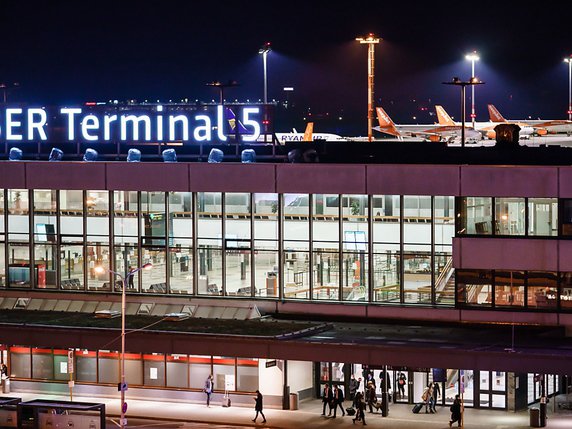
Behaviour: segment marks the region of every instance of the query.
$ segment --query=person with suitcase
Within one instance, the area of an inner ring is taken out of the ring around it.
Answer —
[[[257,391],[256,389],[256,396],[253,398],[255,402],[255,409],[256,413],[255,418],[251,421],[255,422],[258,417],[258,413],[259,415],[259,412],[263,419],[262,423],[266,423],[265,414],[264,416],[263,409],[263,396],[258,389]]]

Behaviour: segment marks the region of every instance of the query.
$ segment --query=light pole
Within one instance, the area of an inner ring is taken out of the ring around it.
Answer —
[[[461,146],[464,147],[465,145],[465,124],[466,114],[465,110],[466,105],[465,98],[465,90],[466,86],[473,86],[479,84],[485,84],[476,77],[471,77],[470,81],[461,81],[458,77],[454,77],[452,81],[448,82],[443,82],[443,84],[461,86]]]
[[[127,389],[127,384],[125,378],[125,326],[126,304],[126,290],[129,278],[131,277],[139,271],[144,269],[148,270],[152,268],[152,263],[148,263],[136,269],[131,269],[124,275],[112,270],[107,269],[101,266],[96,268],[97,272],[101,273],[106,271],[117,276],[121,279],[122,286],[121,307],[121,345],[120,368],[120,383],[118,387],[121,393],[120,394],[121,405],[120,428],[124,429],[127,425],[125,416],[127,409],[127,405],[125,402],[125,392]]]
[[[471,62],[471,78],[475,78],[475,62],[479,60],[479,57],[476,51],[474,51],[471,53],[466,55],[465,58]],[[476,87],[472,86],[471,103],[472,108],[471,109],[472,127],[475,128],[476,113],[475,110],[475,88]]]
[[[572,122],[572,55],[571,55],[563,60],[568,64],[569,74],[569,93],[568,114],[568,120]]]
[[[381,38],[377,38],[371,32],[366,38],[360,37],[354,39],[361,44],[368,44],[368,141],[371,142],[372,140],[373,115],[374,105],[374,58],[374,46],[380,42]]]
[[[264,91],[263,96],[263,100],[264,104],[267,104],[267,56],[268,54],[271,50],[271,46],[269,42],[266,42],[259,50],[259,54],[262,54],[263,62],[263,78],[264,80],[263,85]]]

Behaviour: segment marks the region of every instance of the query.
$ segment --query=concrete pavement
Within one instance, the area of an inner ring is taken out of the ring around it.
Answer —
[[[141,427],[136,418],[151,419],[160,421],[150,426],[155,428],[166,427],[173,427],[172,423],[178,422],[181,427],[203,427],[204,423],[229,427],[251,427],[288,429],[359,427],[361,423],[352,424],[352,417],[345,417],[329,418],[321,416],[322,404],[320,400],[301,401],[299,410],[284,410],[268,409],[264,410],[268,422],[263,425],[259,416],[257,425],[251,421],[255,415],[253,399],[251,408],[234,406],[225,409],[218,402],[207,408],[204,404],[154,401],[132,399],[127,395],[128,408],[127,412],[128,426]],[[412,406],[403,404],[391,404],[389,416],[384,418],[378,413],[366,414],[367,426],[371,428],[398,429],[413,428],[436,429],[447,428],[450,415],[449,407],[437,407],[437,414],[413,414],[411,410]],[[512,412],[478,409],[466,409],[464,428],[472,429],[522,429],[530,427],[528,411]],[[554,411],[550,402],[547,423],[547,428],[556,429],[572,428],[572,411]],[[74,401],[105,403],[107,416],[117,416],[119,412],[119,397],[113,398],[74,396]],[[68,396],[13,392],[2,396],[20,397],[25,401],[35,399],[69,400]],[[161,421],[170,423],[161,425]]]

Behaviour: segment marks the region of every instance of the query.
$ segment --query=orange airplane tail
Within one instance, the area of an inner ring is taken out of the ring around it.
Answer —
[[[446,126],[452,126],[456,125],[455,123],[449,115],[442,106],[438,105],[435,106],[439,125]]]
[[[494,105],[490,104],[488,106],[489,116],[491,121],[494,122],[498,122],[496,123],[503,122],[501,123],[507,122],[505,119]]]
[[[393,136],[397,137],[401,137],[401,135],[397,129],[394,123],[386,112],[381,107],[377,107],[376,109],[379,125],[380,131]]]
[[[303,136],[303,141],[308,142],[314,141],[313,140],[313,122],[308,122]]]

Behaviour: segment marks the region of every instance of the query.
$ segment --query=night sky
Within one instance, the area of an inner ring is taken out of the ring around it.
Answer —
[[[88,101],[118,100],[161,101],[188,99],[205,101],[218,100],[218,93],[204,84],[214,80],[238,80],[240,87],[228,89],[226,100],[253,101],[263,98],[262,58],[257,52],[264,42],[271,41],[273,50],[268,57],[269,99],[284,100],[283,86],[295,87],[290,99],[300,108],[310,107],[315,115],[327,114],[333,117],[356,118],[364,133],[367,96],[367,47],[354,41],[355,37],[372,32],[384,39],[376,48],[376,99],[398,123],[432,122],[433,104],[442,104],[455,117],[460,118],[459,88],[442,85],[454,76],[470,78],[470,62],[464,59],[465,54],[476,49],[482,58],[476,65],[476,75],[487,83],[478,87],[476,97],[478,120],[487,120],[486,103],[494,103],[507,118],[521,119],[527,117],[564,118],[568,100],[568,70],[562,59],[572,53],[572,30],[569,7],[550,7],[551,3],[513,9],[494,2],[321,1],[144,1],[53,1],[35,2],[4,0],[0,4],[0,83],[20,83],[20,88],[9,92],[9,101],[39,104],[78,104]]]

